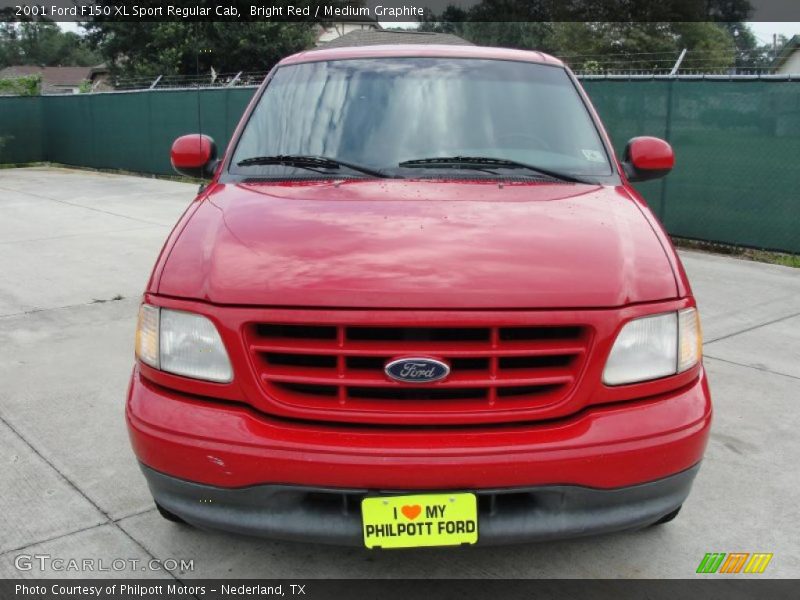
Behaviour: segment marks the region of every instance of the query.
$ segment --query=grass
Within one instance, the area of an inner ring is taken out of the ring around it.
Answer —
[[[775,251],[750,248],[714,242],[673,237],[673,242],[676,247],[735,257],[736,258],[796,268],[800,268],[800,255]]]
[[[50,166],[49,163],[39,162],[30,162],[28,163],[0,163],[0,169],[28,168],[33,167],[37,167]]]

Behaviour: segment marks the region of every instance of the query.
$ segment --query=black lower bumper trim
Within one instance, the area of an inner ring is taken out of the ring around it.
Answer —
[[[318,488],[283,485],[266,485],[229,489],[190,482],[165,475],[141,465],[155,501],[164,508],[194,526],[278,539],[345,545],[362,545],[360,499],[373,490]],[[478,497],[479,545],[504,544],[578,537],[644,527],[654,523],[680,506],[688,495],[699,465],[664,479],[623,488],[601,489],[563,485],[474,491]],[[399,492],[395,490],[387,493],[425,493],[418,491]]]

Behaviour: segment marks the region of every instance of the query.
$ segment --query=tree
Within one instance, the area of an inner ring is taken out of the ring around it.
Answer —
[[[246,71],[265,71],[288,55],[314,46],[316,23],[280,21],[280,17],[262,21],[244,22],[232,17],[217,17],[214,21],[138,22],[116,22],[100,19],[84,24],[90,44],[104,57],[113,77],[154,77],[158,75],[185,75],[208,74],[212,68],[218,73]],[[270,4],[272,8],[291,6],[296,9],[310,3],[312,0],[273,0]],[[355,7],[363,5],[365,0],[329,0],[326,5]],[[136,4],[141,8],[165,9],[163,0],[139,0]],[[212,0],[197,0],[194,6],[213,11],[217,3]],[[115,6],[115,0],[94,0],[93,4]],[[284,9],[282,17],[288,15]]]
[[[554,49],[553,40],[554,33],[559,24],[554,23],[521,21],[517,22],[498,22],[479,21],[463,23],[462,36],[471,41],[480,40],[479,44],[522,49],[539,49],[545,51],[550,51]]]
[[[723,24],[733,37],[735,49],[735,66],[739,69],[762,69],[770,67],[772,61],[775,57],[775,49],[771,43],[761,44],[748,25],[742,22],[733,22]],[[779,39],[778,48],[782,45]],[[785,37],[783,36],[782,42],[785,43]]]
[[[732,35],[720,24],[704,22],[680,22],[676,23],[573,23],[557,24],[553,40],[558,53],[575,69],[583,70],[587,61],[601,66],[602,70],[631,70],[668,71],[674,64],[683,48],[689,50],[681,68],[717,70],[730,68],[734,63],[735,51]]]
[[[682,49],[686,48],[688,52],[682,67],[697,69],[726,69],[735,66],[737,51],[732,33],[721,24],[710,22],[545,22],[525,21],[507,22],[470,20],[470,12],[464,21],[450,22],[445,20],[446,12],[421,24],[423,30],[454,33],[475,44],[539,50],[561,57],[575,70],[599,73],[620,70],[667,71],[672,68]]]
[[[41,94],[41,85],[42,79],[40,75],[28,75],[26,76],[14,77],[10,78],[0,79],[0,95],[4,95],[8,94],[22,96],[35,96]]]
[[[420,23],[419,30],[422,31],[461,35],[464,22],[467,20],[468,14],[464,9],[454,5],[448,5],[440,15],[430,12],[426,12]]]
[[[551,51],[559,55],[574,69],[583,70],[591,66],[591,71],[600,71],[612,69],[634,69],[649,70],[662,68],[676,59],[679,51],[676,37],[669,24],[659,23],[605,22],[601,23],[556,23]]]
[[[450,5],[439,15],[426,16],[420,24],[419,30],[433,32],[454,34],[480,45],[507,47],[511,48],[549,50],[552,45],[551,40],[555,23],[528,21],[473,20],[475,13],[467,12],[460,8]]]
[[[461,20],[479,22],[538,22],[579,23],[583,22],[624,23],[710,22],[746,21],[752,10],[749,0],[660,0],[656,2],[639,2],[631,1],[598,2],[596,0],[481,0],[465,10],[450,4],[440,16],[429,15],[423,20],[429,23],[444,23]],[[447,17],[456,15],[460,10],[463,19]]]
[[[718,20],[743,20],[750,12],[749,0],[663,0],[658,3],[638,3],[626,2],[598,4],[589,0],[573,0],[559,3],[546,0],[482,0],[467,10],[450,6],[439,15],[428,15],[419,28],[423,30],[455,33],[476,44],[540,50],[563,57],[574,69],[596,72],[615,70],[670,70],[683,48],[689,49],[683,67],[724,69],[734,66],[738,56],[732,31]]]
[[[16,38],[17,34],[15,24],[10,22],[0,22],[0,69],[13,64],[17,64],[18,54],[16,43]]]
[[[210,72],[212,67],[217,73],[245,71],[267,71],[283,57],[312,46],[314,41],[313,23],[260,22],[230,22],[92,22],[85,25],[88,40],[105,60],[114,78],[153,77],[160,75],[191,75]]]
[[[682,68],[704,71],[711,71],[729,68],[735,66],[736,50],[732,34],[722,24],[702,22],[692,22],[688,23],[672,23],[672,30],[677,36],[677,45],[690,51],[682,64]]]
[[[14,23],[7,22],[0,24],[0,68],[12,65],[65,66],[91,66],[99,63],[100,59],[89,47],[82,37],[72,32],[64,32],[54,23],[45,21]]]

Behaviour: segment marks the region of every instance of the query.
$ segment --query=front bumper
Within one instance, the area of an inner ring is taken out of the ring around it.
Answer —
[[[327,489],[278,485],[262,485],[232,489],[221,488],[184,481],[141,466],[157,503],[194,526],[278,539],[354,546],[363,544],[360,500],[371,490]],[[478,545],[504,544],[567,538],[606,533],[650,525],[679,507],[688,495],[699,464],[678,474],[652,482],[627,487],[605,490],[576,486],[553,485],[520,489],[478,490]]]
[[[126,413],[131,440],[156,502],[193,525],[285,539],[347,544],[361,544],[360,498],[367,494],[467,490],[479,495],[479,539],[481,544],[506,543],[588,535],[649,525],[675,509],[686,499],[708,440],[712,407],[704,372],[684,388],[647,399],[591,407],[569,418],[554,421],[489,427],[413,428],[353,426],[298,422],[270,417],[242,405],[197,398],[162,388],[143,378],[135,368],[131,382]]]
[[[132,377],[126,412],[130,436],[138,460],[152,469],[180,479],[221,488],[233,488],[269,484],[377,490],[471,490],[566,485],[605,489],[621,488],[661,479],[691,468],[702,460],[711,422],[711,404],[704,372],[683,388],[647,399],[590,407],[566,419],[500,426],[415,428],[355,426],[300,422],[270,417],[242,405],[197,398],[162,388],[144,379],[136,369]]]

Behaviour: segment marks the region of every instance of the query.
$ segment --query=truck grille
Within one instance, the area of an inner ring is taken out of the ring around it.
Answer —
[[[286,406],[313,410],[325,420],[383,422],[390,416],[412,418],[407,422],[421,423],[485,421],[492,413],[504,413],[491,421],[514,420],[512,413],[544,408],[563,401],[575,384],[584,364],[590,340],[590,328],[582,326],[442,327],[261,323],[247,325],[246,342],[263,390],[271,399]],[[391,380],[384,372],[384,365],[393,359],[412,356],[433,358],[446,362],[452,370],[445,380],[429,383],[404,383]],[[467,414],[475,418],[458,419],[453,416]],[[358,419],[348,418],[358,412]]]

